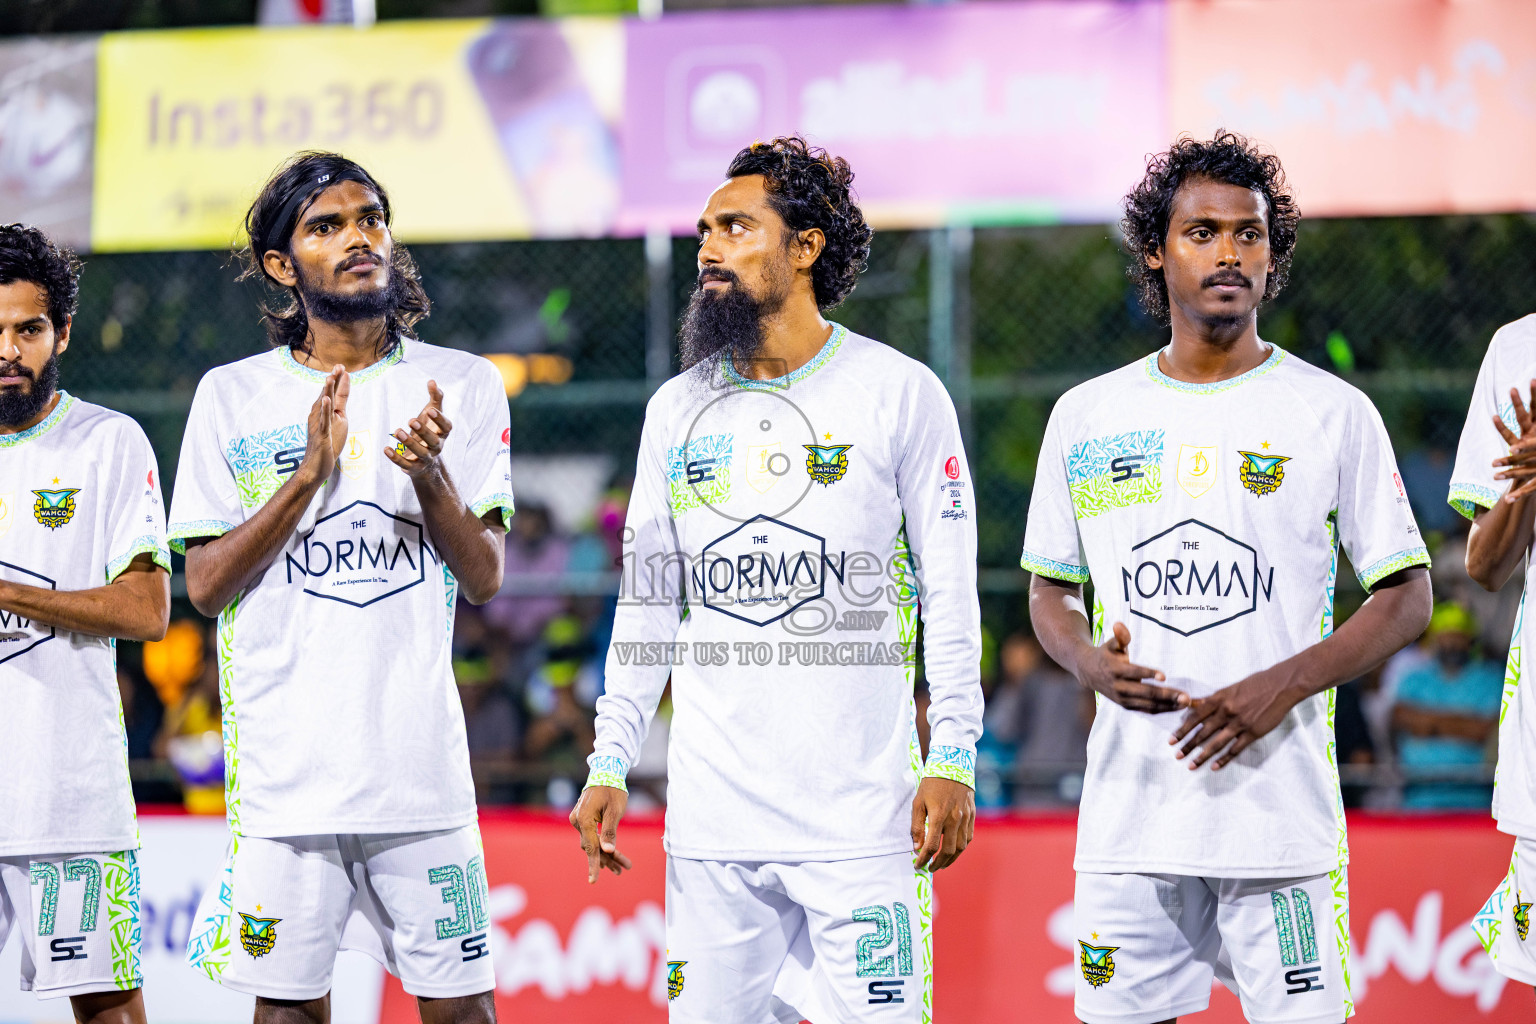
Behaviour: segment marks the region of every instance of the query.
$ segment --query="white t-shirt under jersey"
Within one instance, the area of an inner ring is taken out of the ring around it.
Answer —
[[[707,363],[664,384],[648,405],[627,524],[625,579],[608,659],[589,783],[619,785],[637,756],[664,685],[672,681],[666,844],[671,855],[696,859],[793,861],[842,859],[910,851],[910,805],[920,773],[972,782],[982,709],[974,495],[952,402],[931,371],[893,349],[835,326],[825,346],[807,365],[773,381],[751,381]],[[926,770],[917,751],[913,691],[920,605],[932,741]],[[679,595],[679,578],[686,580],[686,616]]]
[[[119,851],[139,846],[112,639],[47,627],[0,609],[0,856]],[[0,579],[59,590],[100,588],[119,576],[136,555],[147,554],[168,571],[164,513],[154,453],[141,428],[131,418],[61,393],[54,411],[27,431],[0,436]]]
[[[1266,362],[1242,376],[1208,385],[1170,379],[1159,370],[1156,354],[1076,387],[1058,401],[1046,429],[1026,531],[1022,566],[1039,575],[1094,585],[1093,627],[1098,635],[1120,620],[1131,630],[1131,661],[1166,672],[1168,685],[1202,697],[1292,656],[1331,633],[1338,546],[1341,542],[1364,587],[1428,558],[1396,471],[1392,448],[1377,411],[1359,390],[1274,346]],[[1222,769],[1190,771],[1168,742],[1183,712],[1147,715],[1101,700],[1089,741],[1089,763],[1079,816],[1076,867],[1079,871],[1157,873],[1230,877],[1288,877],[1332,871],[1348,860],[1333,733],[1334,690],[1298,703],[1281,724]]]
[[[499,374],[489,362],[472,354],[407,340],[387,358],[352,375],[347,411],[349,439],[333,473],[262,577],[220,614],[218,629],[228,817],[232,832],[256,836],[437,830],[469,824],[476,816],[463,716],[453,679],[450,652],[457,583],[436,550],[410,479],[384,456],[384,446],[428,401],[427,381],[437,381],[452,428],[442,457],[461,497],[479,516],[498,508],[511,515],[509,411]],[[189,538],[219,536],[254,515],[299,465],[306,449],[308,415],[325,378],[281,348],[209,371],[197,388],[180,457],[169,531],[173,547]]]
[[[1508,455],[1509,447],[1492,423],[1496,414],[1518,435],[1519,429],[1508,392],[1515,387],[1528,402],[1532,379],[1536,379],[1536,314],[1504,326],[1494,335],[1479,372],[1453,470],[1449,495],[1450,504],[1470,520],[1479,509],[1491,508],[1510,484],[1494,480],[1493,460]],[[1529,683],[1522,684],[1525,655],[1532,637],[1523,618],[1536,574],[1536,563],[1526,551],[1524,592],[1509,646],[1498,739],[1498,762],[1492,808],[1499,830],[1526,838],[1536,838],[1536,698]]]

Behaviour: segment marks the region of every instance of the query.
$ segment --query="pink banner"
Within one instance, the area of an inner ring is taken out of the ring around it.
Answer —
[[[1142,172],[1144,155],[1166,144],[1166,105],[1163,86],[1164,7],[1156,2],[1075,2],[990,3],[931,7],[876,7],[673,15],[628,26],[620,232],[636,232],[655,225],[690,232],[710,191],[723,180],[731,157],[747,143],[794,131],[850,161],[865,212],[879,225],[917,225],[949,220],[1117,220],[1119,199]]]
[[[1170,7],[1168,63],[1173,129],[1208,137],[1219,126],[1246,133],[1280,155],[1305,216],[1338,216],[1536,210],[1536,6],[1527,0],[1287,0],[1174,0]]]

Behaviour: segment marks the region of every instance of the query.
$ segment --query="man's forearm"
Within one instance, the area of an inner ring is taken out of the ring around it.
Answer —
[[[251,518],[227,533],[196,545],[188,544],[186,554],[186,573],[189,599],[201,614],[215,617],[264,572],[293,535],[305,512],[324,482],[301,466]]]
[[[1533,521],[1536,517],[1536,502],[1528,497],[1509,502],[1499,499],[1492,508],[1477,513],[1468,537],[1465,559],[1467,573],[1487,591],[1498,591],[1509,578],[1531,545],[1533,533]]]
[[[496,594],[502,583],[504,555],[503,531],[489,526],[464,503],[446,469],[439,468],[412,479],[431,536],[448,567],[462,584],[464,597],[472,604],[483,604]]]
[[[81,590],[55,590],[0,580],[0,610],[66,631],[129,640],[152,641],[161,639],[166,631],[170,604],[169,574],[143,555],[127,570],[106,586]]]
[[[1307,697],[1365,674],[1421,635],[1428,625],[1433,609],[1433,596],[1428,571],[1422,567],[1413,567],[1399,571],[1380,582],[1358,611],[1328,637],[1276,666],[1291,675],[1291,684]]]
[[[1032,627],[1041,646],[1050,657],[1075,677],[1079,677],[1077,664],[1080,653],[1092,647],[1092,630],[1084,611],[1081,585],[1065,583],[1036,575],[1032,579],[1029,594],[1029,608]]]

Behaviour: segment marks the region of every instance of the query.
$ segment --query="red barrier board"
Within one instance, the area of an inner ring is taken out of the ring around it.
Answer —
[[[575,834],[563,820],[536,815],[488,813],[482,821],[491,898],[500,1018],[520,1024],[642,1024],[665,1021],[664,857],[657,818],[628,821],[620,829],[620,846],[635,860],[635,869],[621,878],[605,875],[590,888]],[[1454,817],[1398,818],[1360,817],[1351,820],[1352,980],[1360,1020],[1511,1023],[1533,1019],[1533,993],[1496,975],[1468,924],[1507,869],[1512,841],[1483,819]],[[1075,823],[1069,816],[989,818],[978,825],[976,842],[954,867],[937,875],[935,1021],[939,1022],[1072,1021],[1071,992],[1077,965],[1071,912]],[[418,1018],[414,1002],[391,977],[381,1007],[382,1024],[413,1024]],[[1233,1024],[1242,1021],[1236,998],[1218,987],[1202,1023]]]

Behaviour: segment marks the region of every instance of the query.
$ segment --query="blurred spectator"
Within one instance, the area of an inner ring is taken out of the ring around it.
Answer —
[[[555,533],[549,510],[542,505],[532,504],[517,509],[506,544],[504,591],[483,607],[487,624],[504,631],[514,644],[525,645],[536,641],[547,624],[565,609],[565,600],[557,587],[569,566],[570,543]]]
[[[1488,744],[1495,731],[1502,693],[1502,672],[1496,664],[1473,656],[1478,625],[1465,607],[1445,601],[1435,609],[1428,634],[1428,647],[1433,659],[1406,674],[1399,685],[1392,720],[1397,739],[1398,757],[1410,780],[1403,795],[1405,808],[1489,808],[1492,787],[1474,783],[1453,782],[1413,782],[1413,772],[1481,765],[1487,758]]]
[[[165,639],[144,646],[144,666],[165,707],[163,721],[154,745],[156,756],[169,760],[182,782],[184,804],[189,813],[219,815],[225,812],[223,778],[224,774],[221,711],[217,660],[208,656],[203,627],[189,620],[178,620],[170,624]]]
[[[163,708],[153,689],[142,675],[142,644],[120,642],[118,646],[119,656],[117,675],[129,761],[150,759],[154,756],[153,747],[163,716]]]
[[[1374,673],[1368,677],[1347,682],[1337,687],[1334,695],[1335,705],[1334,723],[1337,761],[1341,765],[1373,765],[1376,761],[1376,750],[1366,718],[1362,710],[1362,701],[1367,685],[1379,685],[1379,673]],[[1363,806],[1370,786],[1345,783],[1341,789],[1345,806],[1351,808]]]
[[[595,741],[593,705],[597,697],[596,674],[583,663],[587,650],[581,624],[574,616],[564,615],[550,621],[544,632],[545,662],[528,680],[525,697],[528,710],[533,717],[525,736],[524,753],[531,759],[543,758],[558,745],[567,744],[576,759],[584,760],[592,751]]]
[[[1088,733],[1093,718],[1093,696],[1046,656],[1035,638],[1017,633],[1006,638],[1000,653],[1000,678],[984,715],[984,739],[994,756],[1011,747],[1013,754],[1010,774],[1014,781],[1011,802],[1018,806],[1044,806],[1075,802],[1080,794]]]
[[[1400,461],[1400,472],[1404,488],[1420,529],[1426,533],[1451,531],[1458,528],[1463,518],[1447,502],[1454,457],[1452,452],[1438,447],[1420,447],[1406,453]]]

